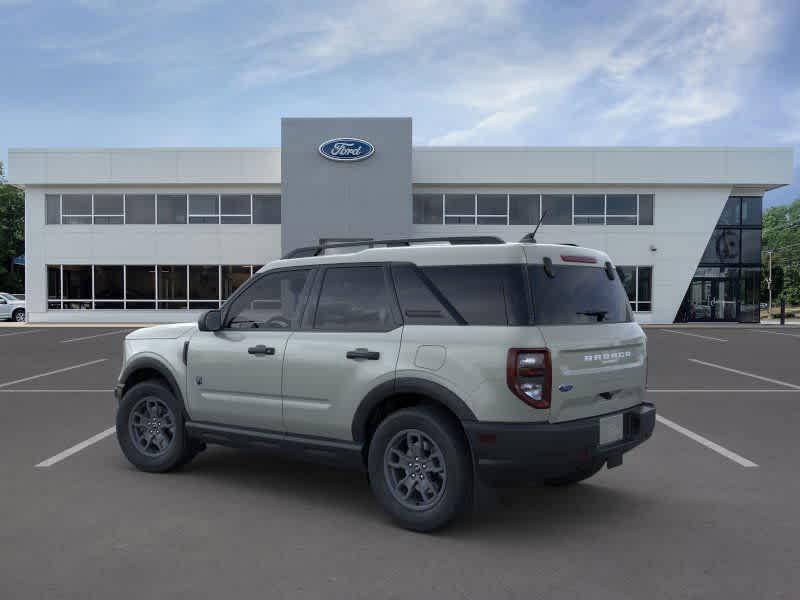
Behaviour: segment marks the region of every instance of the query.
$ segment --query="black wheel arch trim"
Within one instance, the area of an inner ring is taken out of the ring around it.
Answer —
[[[181,389],[171,370],[160,361],[152,357],[142,357],[131,360],[125,367],[118,380],[120,386],[125,386],[131,375],[137,371],[145,369],[151,369],[157,371],[167,382],[172,392],[175,396],[183,405],[185,410],[185,403]]]
[[[425,396],[449,409],[461,421],[477,421],[477,417],[461,398],[444,386],[433,381],[411,377],[404,377],[385,382],[372,389],[361,401],[354,415],[352,425],[352,435],[355,442],[362,443],[366,441],[369,418],[375,409],[384,401],[390,397],[405,394],[411,394]]]

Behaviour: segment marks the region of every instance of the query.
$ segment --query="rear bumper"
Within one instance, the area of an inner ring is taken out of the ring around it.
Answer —
[[[560,423],[503,423],[463,422],[470,443],[478,475],[484,483],[501,484],[531,482],[560,477],[583,467],[598,463],[606,463],[610,467],[621,464],[623,454],[642,443],[650,437],[654,428],[656,411],[652,404],[643,403],[632,408],[590,418]],[[618,442],[599,446],[599,422],[601,418],[622,413],[624,426],[623,438]]]

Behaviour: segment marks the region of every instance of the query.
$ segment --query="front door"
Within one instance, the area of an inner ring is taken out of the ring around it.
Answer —
[[[10,305],[8,301],[4,297],[0,296],[0,319],[5,319],[11,317],[10,312]]]
[[[187,358],[188,370],[189,410],[193,420],[273,431],[283,431],[282,400],[282,369],[287,342],[296,328],[307,292],[311,269],[277,271],[257,276],[243,291],[232,298],[224,316],[223,329],[215,332],[198,332],[190,341]]]
[[[394,379],[402,335],[402,325],[386,267],[382,265],[329,266],[322,274],[317,302],[310,302],[303,330],[293,334],[287,345],[284,367],[284,420],[287,432],[347,440],[352,440],[352,422],[356,408],[367,393],[380,384]]]

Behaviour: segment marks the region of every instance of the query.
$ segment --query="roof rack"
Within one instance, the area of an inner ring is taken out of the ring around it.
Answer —
[[[365,246],[372,248],[378,245],[390,247],[407,246],[414,244],[438,242],[448,242],[452,245],[485,244],[490,245],[507,243],[502,239],[495,236],[461,236],[451,237],[406,238],[379,240],[364,240],[348,242],[340,242],[296,248],[282,257],[284,259],[320,256],[326,249]]]

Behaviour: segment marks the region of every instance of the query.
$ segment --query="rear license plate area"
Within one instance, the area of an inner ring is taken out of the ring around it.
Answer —
[[[612,444],[620,441],[624,439],[624,415],[622,413],[599,418],[599,438],[598,445],[601,446]]]

